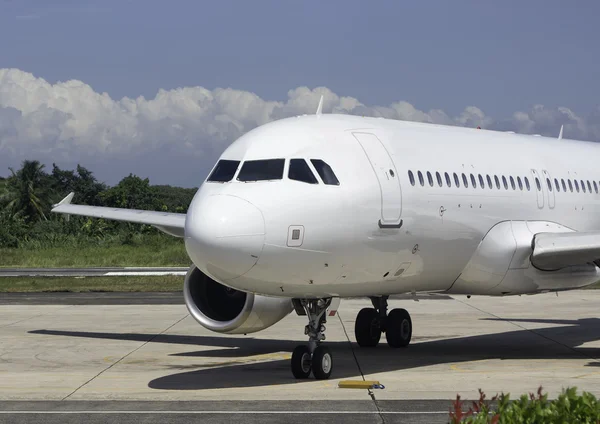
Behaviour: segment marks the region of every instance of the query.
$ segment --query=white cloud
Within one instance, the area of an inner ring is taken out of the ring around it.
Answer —
[[[404,101],[398,101],[386,106],[366,106],[356,98],[340,96],[325,87],[310,88],[302,87],[291,89],[285,102],[265,100],[253,93],[229,88],[210,90],[200,87],[187,87],[170,90],[159,89],[154,99],[134,98],[113,99],[106,93],[99,93],[83,82],[74,80],[53,84],[18,69],[0,69],[0,157],[24,158],[44,154],[74,160],[99,155],[119,157],[136,157],[140,151],[169,151],[193,157],[214,157],[236,138],[253,128],[273,120],[289,116],[314,112],[320,96],[324,95],[324,111],[395,119],[516,131],[522,133],[536,133],[556,135],[561,124],[565,126],[565,137],[600,141],[600,108],[587,117],[580,117],[566,107],[552,108],[536,105],[531,110],[515,112],[509,119],[495,120],[475,106],[470,106],[454,117],[439,109],[423,111]]]

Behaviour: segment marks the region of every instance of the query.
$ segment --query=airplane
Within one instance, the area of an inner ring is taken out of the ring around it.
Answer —
[[[290,368],[295,379],[329,379],[333,370],[333,355],[325,343],[325,325],[329,316],[334,316],[341,298],[367,297],[373,305],[359,310],[353,333],[360,348],[375,348],[384,334],[391,348],[405,348],[410,344],[413,328],[410,314],[403,308],[388,309],[388,297],[399,294],[434,293],[495,296],[532,294],[575,289],[595,283],[600,279],[600,173],[596,162],[600,144],[562,138],[562,128],[558,138],[340,114],[322,114],[322,97],[316,114],[281,119],[250,130],[226,148],[191,201],[186,214],[77,205],[72,204],[73,192],[52,208],[55,213],[79,215],[151,225],[168,234],[184,239],[186,250],[193,263],[183,282],[184,301],[192,317],[204,327],[217,333],[246,334],[261,331],[277,323],[293,311],[309,320],[304,332],[310,341],[293,349]]]

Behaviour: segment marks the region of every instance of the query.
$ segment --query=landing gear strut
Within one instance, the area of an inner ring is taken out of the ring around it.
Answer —
[[[299,345],[294,349],[291,360],[291,367],[293,375],[298,379],[306,379],[312,373],[316,379],[327,379],[330,377],[333,367],[332,355],[329,348],[320,344],[321,341],[325,340],[325,335],[326,311],[331,302],[331,298],[326,299],[312,299],[299,301],[306,312],[309,319],[309,323],[305,328],[305,334],[309,336],[309,341],[308,345]]]
[[[412,322],[409,313],[404,309],[393,309],[388,315],[387,310],[388,305],[387,302],[388,296],[372,297],[373,308],[364,308],[360,310],[355,322],[355,337],[360,347],[375,347],[379,342],[381,337],[381,333],[385,332],[388,345],[395,348],[408,346],[410,342],[412,334]]]

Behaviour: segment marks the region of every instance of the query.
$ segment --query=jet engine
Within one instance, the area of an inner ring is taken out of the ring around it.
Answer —
[[[206,328],[215,332],[230,334],[243,334],[255,332],[265,329],[280,321],[293,310],[292,300],[288,298],[267,297],[239,291],[219,283],[192,265],[185,278],[184,287],[184,297],[187,308],[196,321]]]

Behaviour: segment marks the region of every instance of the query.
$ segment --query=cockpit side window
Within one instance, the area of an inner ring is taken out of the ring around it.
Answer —
[[[323,181],[325,185],[340,185],[339,181],[335,175],[331,167],[327,163],[320,159],[311,159],[311,162],[317,171],[319,175]]]
[[[283,177],[285,159],[267,159],[265,160],[250,160],[244,162],[236,180],[247,182],[250,181],[277,180],[281,180]]]
[[[303,182],[311,184],[318,184],[318,180],[316,178],[308,165],[304,159],[291,159],[290,162],[288,174],[289,179]]]
[[[237,170],[240,163],[240,161],[230,160],[220,160],[217,164],[207,180],[211,182],[226,182],[231,181]]]

